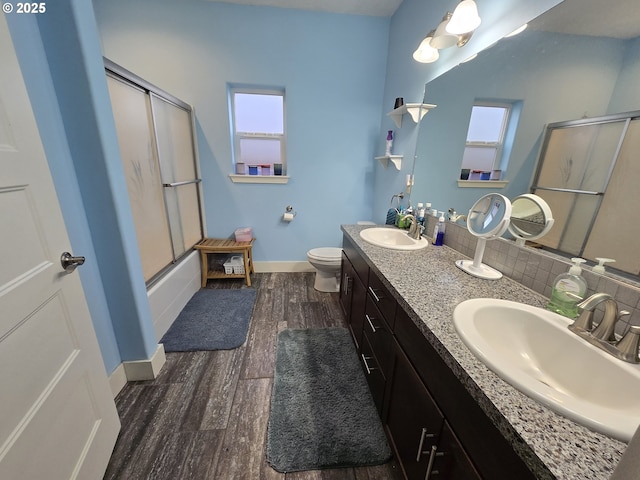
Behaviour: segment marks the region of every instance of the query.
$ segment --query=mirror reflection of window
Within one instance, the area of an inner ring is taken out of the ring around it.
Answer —
[[[512,107],[508,104],[477,102],[472,108],[464,153],[461,167],[463,174],[460,179],[478,180],[490,178],[482,178],[482,173],[489,174],[495,171],[502,170],[503,160],[503,149],[506,133]],[[470,174],[468,178],[463,178],[468,170]],[[476,178],[479,174],[481,178]]]

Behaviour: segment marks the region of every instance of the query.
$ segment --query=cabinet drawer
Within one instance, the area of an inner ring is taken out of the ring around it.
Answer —
[[[389,327],[376,306],[371,296],[367,295],[363,326],[361,327],[371,346],[375,357],[386,378],[389,378],[393,357],[393,337]]]
[[[381,414],[383,404],[386,381],[385,377],[376,359],[371,346],[368,341],[365,335],[363,335],[361,344],[360,359],[370,390],[379,414]]]
[[[343,250],[351,263],[357,275],[358,275],[365,286],[367,285],[369,272],[369,266],[363,258],[358,252],[355,247],[353,243],[345,237],[343,237]]]
[[[376,306],[380,311],[389,326],[393,331],[394,327],[396,307],[397,303],[395,299],[376,275],[370,270],[368,284],[368,291],[371,298],[373,299]]]

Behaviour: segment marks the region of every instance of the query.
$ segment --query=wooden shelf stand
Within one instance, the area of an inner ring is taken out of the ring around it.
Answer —
[[[201,257],[202,279],[202,288],[206,287],[207,279],[244,278],[247,286],[251,286],[250,273],[254,272],[252,253],[252,247],[255,237],[246,242],[236,242],[235,240],[225,239],[205,238],[198,244],[194,248],[200,251]],[[240,274],[228,274],[222,271],[210,270],[208,254],[227,254],[229,253],[237,253],[243,255],[244,273]]]

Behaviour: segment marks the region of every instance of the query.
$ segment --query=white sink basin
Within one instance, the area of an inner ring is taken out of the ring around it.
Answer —
[[[475,355],[499,376],[530,397],[557,412],[587,427],[625,442],[629,441],[640,423],[640,366],[621,361],[591,345],[567,329],[572,320],[543,309],[510,301],[491,299],[474,299],[459,303],[453,314],[455,328],[462,340]]]
[[[382,247],[397,250],[418,250],[427,247],[429,243],[425,238],[416,240],[408,236],[407,231],[395,228],[387,228],[375,227],[366,229],[360,231],[361,238],[371,244]]]

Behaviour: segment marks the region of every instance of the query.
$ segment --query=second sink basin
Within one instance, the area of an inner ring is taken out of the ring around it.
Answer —
[[[589,344],[567,329],[572,320],[543,309],[511,301],[491,299],[474,299],[459,303],[453,314],[456,331],[472,353],[502,378],[530,397],[557,412],[587,427],[625,442],[629,442],[640,422],[640,366],[623,362]]]
[[[407,231],[396,228],[373,227],[360,231],[361,238],[371,244],[382,247],[397,250],[418,250],[427,247],[429,243],[424,237],[417,240],[408,236]]]

